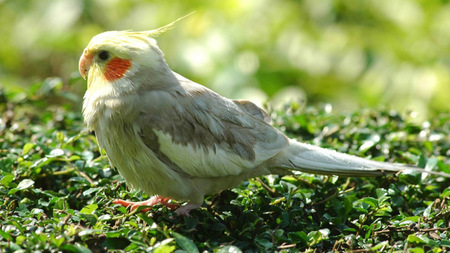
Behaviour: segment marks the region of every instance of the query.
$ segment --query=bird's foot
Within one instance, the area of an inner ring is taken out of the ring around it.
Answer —
[[[140,211],[145,212],[151,210],[154,205],[160,204],[169,208],[170,209],[174,209],[179,206],[178,205],[173,203],[168,202],[172,199],[159,196],[154,196],[148,200],[140,202],[134,202],[122,200],[118,199],[113,201],[114,204],[119,204],[125,207],[127,207],[131,206],[131,210],[135,211],[134,210],[141,206],[148,206],[148,208],[145,208]]]
[[[175,210],[175,213],[180,216],[180,215],[185,216],[190,216],[189,213],[190,211],[198,208],[202,206],[200,204],[188,203],[186,205],[182,206]]]

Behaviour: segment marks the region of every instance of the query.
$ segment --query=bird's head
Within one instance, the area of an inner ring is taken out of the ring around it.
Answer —
[[[137,32],[133,31],[111,31],[102,33],[93,37],[79,59],[79,71],[82,77],[88,80],[88,89],[106,86],[117,88],[121,87],[127,89],[130,85],[135,85],[141,81],[146,81],[140,83],[155,84],[162,80],[154,80],[159,78],[165,80],[168,76],[173,75],[170,69],[165,62],[162,51],[158,47],[154,37],[172,28],[176,22],[192,14],[191,13],[157,29],[146,31]],[[134,77],[134,82],[129,80]]]
[[[88,89],[95,81],[97,84],[98,81],[111,83],[120,79],[129,77],[135,74],[138,69],[143,66],[149,69],[155,69],[164,62],[162,53],[157,46],[155,41],[151,36],[151,31],[143,32],[121,31],[111,31],[99,34],[93,37],[84,51],[80,58],[79,65],[79,70],[81,75],[84,79],[88,78]]]

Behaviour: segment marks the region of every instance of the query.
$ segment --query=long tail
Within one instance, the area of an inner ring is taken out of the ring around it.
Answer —
[[[277,164],[282,166],[282,167],[301,171],[313,174],[336,175],[350,177],[373,176],[378,176],[410,170],[442,176],[450,178],[450,174],[439,172],[423,170],[414,166],[394,163],[382,162],[374,161],[346,154],[340,153],[335,151],[297,142],[298,141],[291,140],[288,148],[278,155],[277,160]]]

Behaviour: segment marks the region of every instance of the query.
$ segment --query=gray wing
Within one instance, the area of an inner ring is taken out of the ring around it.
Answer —
[[[238,99],[234,100],[232,100],[240,109],[245,111],[249,114],[256,117],[261,119],[267,123],[271,124],[271,117],[262,109],[250,101],[246,100]]]
[[[142,139],[146,145],[156,153],[161,160],[176,170],[194,177],[214,177],[232,175],[238,175],[254,168],[272,157],[288,146],[288,139],[280,132],[267,123],[268,115],[261,109],[249,101],[237,100],[233,101],[222,97],[216,93],[200,85],[185,79],[181,81],[183,92],[178,92],[152,91],[145,95],[147,100],[152,100],[147,107],[142,110],[140,117],[140,129]],[[154,108],[156,104],[160,104],[159,108]]]

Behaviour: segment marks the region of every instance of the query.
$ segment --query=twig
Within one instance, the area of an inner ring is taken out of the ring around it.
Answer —
[[[356,234],[356,236],[359,236],[361,231],[362,231],[362,228],[365,223],[369,218],[370,217],[373,215],[374,215],[375,211],[372,211],[368,213],[363,219],[360,225]]]
[[[344,191],[339,191],[341,192],[335,191],[334,193],[328,197],[320,201],[311,203],[312,206],[317,205],[319,205],[325,203],[333,198],[338,196],[344,193],[346,193],[354,190],[356,188],[354,187],[351,188]]]
[[[94,183],[92,179],[85,173],[81,171],[78,171],[79,174],[88,181],[91,185],[91,186],[95,184]]]
[[[62,175],[68,174],[74,171],[76,169],[74,168],[70,168],[70,169],[59,171],[52,172],[51,175],[57,176]]]
[[[335,190],[333,194],[326,198],[321,200],[321,201],[311,203],[311,206],[319,205],[325,203],[331,199],[336,197],[339,193],[339,192]]]
[[[272,197],[278,197],[280,196],[276,191],[266,184],[265,184],[259,177],[255,179],[262,185],[262,187],[266,189]]]
[[[297,246],[296,244],[290,244],[282,243],[279,247],[278,245],[278,249],[284,249],[293,248]]]

